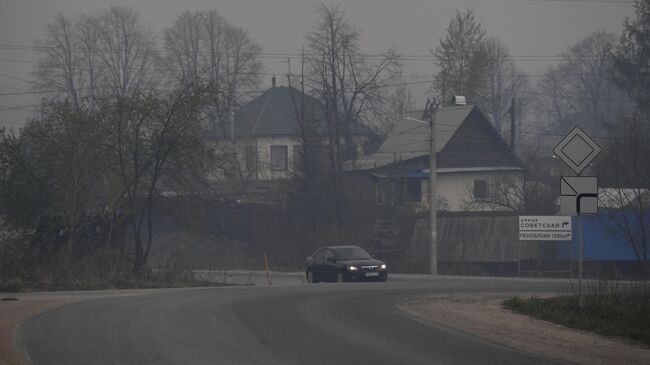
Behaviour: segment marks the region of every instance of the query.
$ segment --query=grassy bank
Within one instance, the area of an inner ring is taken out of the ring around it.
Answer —
[[[49,291],[94,290],[117,289],[138,289],[163,288],[230,286],[230,284],[224,281],[212,281],[206,280],[196,274],[193,270],[177,268],[158,268],[148,270],[138,275],[134,275],[127,271],[96,272],[73,275],[34,275],[24,278],[17,277],[0,279],[0,292]]]
[[[511,310],[572,328],[590,331],[606,336],[611,336],[627,338],[650,348],[650,285],[646,283],[624,283],[605,281],[599,281],[587,285],[584,301],[584,308],[580,310],[577,295],[562,296],[549,298],[540,298],[532,297],[527,299],[515,297],[504,301],[504,307]]]

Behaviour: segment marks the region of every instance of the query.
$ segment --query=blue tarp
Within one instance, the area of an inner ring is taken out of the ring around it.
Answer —
[[[597,215],[581,215],[583,234],[583,257],[585,261],[597,261],[636,260],[637,258],[633,249],[630,244],[626,241],[621,231],[616,228],[618,223],[623,223],[624,214],[628,217],[628,221],[631,227],[630,231],[640,239],[641,230],[640,222],[637,216],[631,210],[623,211],[608,211],[602,208]],[[573,260],[577,259],[578,255],[578,230],[577,217],[572,217],[573,233],[573,242],[559,243],[558,256],[559,259],[569,259],[569,247],[571,246],[573,250]],[[645,219],[644,223],[646,234],[650,234],[650,210],[645,213]],[[650,237],[648,239],[650,243]]]

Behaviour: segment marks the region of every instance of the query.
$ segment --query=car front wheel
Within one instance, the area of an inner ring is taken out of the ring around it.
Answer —
[[[307,270],[306,278],[308,283],[313,284],[318,283],[318,282],[315,277],[314,273],[310,270],[308,272]]]

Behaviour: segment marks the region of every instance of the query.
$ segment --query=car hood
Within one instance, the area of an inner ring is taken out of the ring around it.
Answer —
[[[337,263],[340,263],[345,265],[364,266],[379,266],[386,263],[382,262],[384,261],[373,259],[358,259],[356,260],[338,260]]]

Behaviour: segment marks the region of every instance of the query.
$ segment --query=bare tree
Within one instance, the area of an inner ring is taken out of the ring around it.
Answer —
[[[635,3],[635,18],[631,19],[626,19],[624,23],[624,29],[615,53],[615,60],[614,77],[617,83],[626,93],[634,98],[639,108],[646,109],[650,108],[650,41],[650,0],[637,0]]]
[[[473,9],[468,9],[464,11],[457,10],[456,15],[452,17],[446,31],[445,38],[440,39],[440,43],[435,50],[429,50],[435,58],[434,64],[439,67],[439,71],[435,78],[434,87],[441,95],[443,101],[450,100],[452,95],[464,95],[471,103],[477,103],[486,76],[487,58],[484,40],[486,32],[476,19]]]
[[[74,18],[70,18],[60,15],[47,26],[45,36],[37,42],[41,56],[35,71],[35,83],[39,90],[54,93],[69,100],[77,108],[81,108],[83,103],[104,95],[115,95],[124,96],[154,87],[159,80],[155,65],[156,53],[154,36],[143,23],[139,16],[130,8],[114,6],[95,14],[83,14]]]
[[[497,130],[503,135],[509,130],[509,124],[505,123],[513,99],[516,99],[515,119],[521,121],[529,104],[529,95],[528,95],[530,84],[527,76],[517,68],[506,47],[498,38],[493,37],[486,40],[485,47],[487,62],[485,84],[481,89],[480,98],[478,103],[481,108],[489,117]]]
[[[103,67],[102,78],[104,85],[110,89],[112,94],[124,97],[137,92],[150,89],[159,81],[155,70],[150,67],[155,64],[156,51],[154,35],[144,24],[137,13],[130,8],[114,6],[102,11],[99,15],[100,37],[101,45],[99,52]]]
[[[182,186],[182,182],[188,179],[202,179],[205,175],[202,162],[206,152],[201,141],[202,132],[200,120],[200,112],[205,102],[206,89],[200,84],[192,84],[170,95],[138,94],[127,98],[117,97],[108,101],[103,110],[105,143],[106,152],[110,161],[114,184],[111,202],[111,219],[113,224],[118,211],[122,212],[130,227],[133,241],[133,273],[141,273],[147,261],[153,237],[153,217],[155,199],[167,188]]]
[[[260,46],[242,29],[232,25],[215,10],[208,11],[184,12],[177,17],[171,27],[166,29],[164,35],[167,66],[174,81],[184,86],[194,81],[198,76],[220,85],[220,89],[228,91],[227,98],[214,98],[222,104],[212,104],[207,112],[211,117],[213,124],[220,123],[218,132],[225,133],[231,132],[230,118],[233,110],[245,97],[244,91],[259,84],[262,65],[258,57],[261,50]]]
[[[650,148],[647,143],[650,138],[650,122],[647,115],[642,112],[636,111],[621,116],[617,124],[612,124],[608,126],[609,137],[602,156],[597,160],[597,170],[606,187],[603,191],[605,195],[600,199],[606,202],[608,217],[605,223],[615,235],[624,239],[633,250],[638,260],[648,262],[650,235],[650,168],[647,162],[647,158],[650,154]]]
[[[612,53],[615,46],[615,35],[599,31],[571,46],[562,56],[560,63],[556,66],[550,68],[536,88],[541,113],[550,117],[552,128],[563,131],[572,125],[578,124],[586,128],[593,133],[599,133],[603,128],[605,123],[609,122],[618,111],[617,95],[620,95],[619,89],[612,83],[613,61]]]
[[[362,54],[359,43],[360,34],[348,20],[345,13],[337,6],[329,7],[321,3],[315,6],[318,20],[307,37],[307,62],[310,67],[308,74],[308,82],[313,94],[322,102],[328,129],[330,145],[332,149],[331,157],[333,168],[340,169],[342,159],[356,157],[356,144],[352,137],[354,123],[371,123],[370,117],[378,104],[384,101],[381,90],[389,85],[389,80],[395,77],[400,70],[399,57],[392,48],[382,54],[371,56]],[[344,146],[339,142],[343,138]]]
[[[382,54],[373,56],[365,55],[361,52],[359,41],[360,34],[350,22],[339,6],[327,6],[321,3],[315,6],[318,19],[307,36],[307,48],[306,61],[308,68],[305,81],[312,94],[321,104],[323,122],[321,130],[325,133],[330,172],[326,175],[330,180],[327,186],[334,191],[330,200],[333,205],[333,214],[337,220],[336,226],[341,228],[343,219],[344,191],[340,177],[345,160],[357,158],[357,144],[353,135],[360,125],[371,123],[371,115],[385,99],[382,89],[388,85],[390,79],[395,77],[400,70],[399,57],[392,48]]]
[[[47,25],[45,37],[37,42],[41,55],[41,59],[37,65],[35,72],[36,84],[37,89],[55,92],[66,96],[75,107],[79,108],[84,91],[89,87],[85,81],[83,66],[83,61],[78,51],[80,46],[78,41],[75,20],[59,14],[53,22]]]

